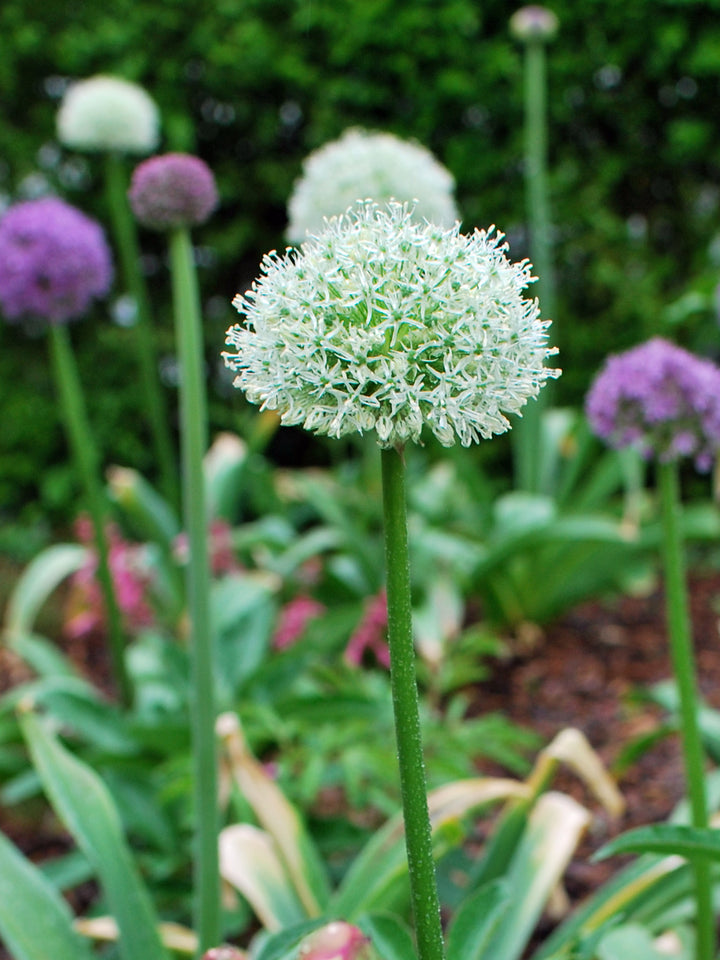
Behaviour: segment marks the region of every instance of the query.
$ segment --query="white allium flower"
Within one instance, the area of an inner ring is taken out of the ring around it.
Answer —
[[[528,262],[511,263],[501,236],[491,230],[462,235],[457,224],[449,229],[413,220],[408,204],[364,202],[325,223],[324,231],[282,256],[273,251],[262,260],[262,275],[247,293],[232,301],[246,322],[229,328],[225,344],[235,349],[223,354],[226,364],[238,372],[234,384],[244,390],[249,401],[280,413],[282,422],[334,437],[374,430],[382,447],[418,440],[425,425],[446,447],[458,440],[464,445],[505,431],[510,425],[506,415],[517,413],[557,371],[544,367],[544,359],[555,351],[547,346],[547,321],[540,321],[537,300],[524,299],[521,292],[532,279]]]
[[[117,151],[139,155],[151,153],[157,147],[159,140],[159,110],[150,95],[139,85],[114,76],[99,75],[71,84],[63,98],[57,117],[57,139],[70,148],[85,151]]]
[[[351,128],[338,139],[323,146],[309,155],[304,162],[302,175],[296,182],[288,206],[289,221],[287,236],[290,242],[299,242],[321,229],[325,218],[342,214],[356,201],[368,198],[380,202],[392,200],[413,202],[418,220],[426,219],[443,226],[450,226],[459,218],[454,199],[454,179],[448,170],[424,147],[417,143],[402,140],[392,134]]]

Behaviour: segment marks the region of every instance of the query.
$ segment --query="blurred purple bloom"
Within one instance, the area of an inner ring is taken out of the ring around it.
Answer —
[[[178,153],[169,153],[145,160],[135,169],[128,195],[133,212],[140,223],[152,229],[163,230],[197,225],[206,221],[218,204],[218,194],[213,174],[205,162],[194,156]]]
[[[24,316],[39,317],[51,323],[62,323],[85,314],[93,299],[107,295],[112,279],[111,255],[101,226],[73,207],[56,197],[46,197],[16,204],[7,211],[0,221],[0,308],[9,321],[17,320]]]
[[[586,400],[586,411],[593,431],[615,449],[636,444],[647,459],[656,456],[663,462],[685,457],[692,457],[698,470],[709,471],[720,444],[720,368],[659,337],[654,339],[608,359],[592,385]]]

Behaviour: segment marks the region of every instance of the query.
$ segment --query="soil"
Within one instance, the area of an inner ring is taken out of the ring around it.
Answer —
[[[672,735],[657,741],[624,769],[619,766],[627,745],[656,731],[664,718],[662,711],[638,695],[641,690],[670,677],[663,594],[660,590],[642,598],[624,597],[609,602],[583,604],[546,628],[528,651],[517,644],[507,658],[495,665],[490,679],[472,688],[474,713],[501,710],[512,720],[539,733],[545,743],[569,725],[583,731],[610,770],[614,770],[627,807],[623,816],[613,822],[572,776],[562,773],[558,785],[589,807],[597,817],[565,877],[565,886],[571,902],[577,902],[603,882],[617,867],[617,860],[590,864],[588,856],[611,836],[637,825],[665,820],[685,792],[678,738]],[[720,709],[720,656],[718,652],[718,612],[720,601],[720,573],[694,576],[691,581],[690,604],[701,693],[710,705]],[[0,808],[0,826],[35,860],[60,851],[67,842],[52,817],[39,822],[31,813],[27,822]],[[101,688],[107,688],[107,665],[98,659],[98,645],[74,644],[68,651]],[[0,689],[24,679],[22,666],[11,660],[0,645]],[[74,907],[84,909],[89,891],[79,891]]]

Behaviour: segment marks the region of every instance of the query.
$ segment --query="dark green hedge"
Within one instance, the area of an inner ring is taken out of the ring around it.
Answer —
[[[196,151],[214,168],[220,182],[223,209],[196,240],[205,247],[202,272],[214,427],[228,426],[242,406],[218,373],[223,330],[233,318],[228,301],[251,280],[263,251],[283,244],[286,200],[305,154],[354,123],[416,138],[434,150],[457,178],[459,203],[467,228],[495,223],[510,236],[513,256],[525,256],[522,144],[521,51],[508,34],[507,19],[517,5],[496,0],[220,0],[212,4],[189,0],[117,0],[112,4],[7,0],[0,8],[0,103],[0,188],[12,199],[42,174],[76,204],[104,219],[96,164],[56,150],[53,121],[64,82],[99,72],[114,72],[145,84],[163,109],[166,148]],[[578,403],[603,355],[659,331],[710,354],[718,352],[713,290],[720,256],[720,140],[717,121],[720,68],[720,1],[665,0],[558,0],[551,5],[561,20],[561,31],[549,51],[552,181],[559,296],[556,336],[563,350],[559,400]],[[14,514],[33,502],[60,515],[72,501],[43,340],[28,340],[17,327],[0,327],[0,506]],[[101,312],[77,325],[74,333],[106,456],[152,470],[142,433],[127,335]],[[144,238],[158,268],[152,280],[161,299],[166,293],[158,240]],[[166,313],[159,318],[165,350],[173,349]]]

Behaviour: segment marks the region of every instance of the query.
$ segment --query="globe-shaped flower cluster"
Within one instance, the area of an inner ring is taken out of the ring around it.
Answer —
[[[448,170],[424,147],[417,143],[403,140],[391,134],[350,128],[337,140],[326,144],[309,155],[304,162],[302,174],[295,184],[288,206],[289,222],[286,235],[291,242],[299,242],[323,227],[324,218],[344,213],[357,200],[371,199],[379,203],[394,200],[414,203],[414,216],[420,221],[426,219],[439,225],[450,226],[459,218],[454,199],[454,179]]]
[[[235,385],[243,389],[250,401],[279,412],[283,422],[336,438],[354,432],[374,431],[382,446],[402,445],[407,440],[418,441],[425,426],[446,446],[458,441],[465,445],[508,429],[507,414],[516,414],[556,371],[543,366],[552,349],[547,346],[547,321],[540,321],[537,300],[523,299],[522,292],[531,279],[529,263],[510,263],[501,236],[490,230],[462,236],[457,225],[449,229],[415,222],[408,206],[395,202],[382,206],[368,201],[327,222],[324,231],[282,256],[272,252],[263,259],[262,276],[246,294],[232,301],[246,322],[227,331],[225,363],[237,372]]]
[[[147,154],[155,149],[159,141],[159,110],[150,95],[139,85],[114,76],[98,75],[72,84],[63,98],[57,117],[58,140],[66,146],[77,150],[93,152],[115,151],[132,154]]]
[[[112,263],[110,251],[101,227],[80,211],[58,198],[48,197],[16,204],[7,211],[0,221],[0,307],[7,320],[17,320],[25,316],[37,317],[52,323],[62,323],[80,316],[86,312],[94,299],[106,296],[112,280]]]
[[[623,353],[609,357],[593,383],[586,399],[586,410],[592,429],[613,448],[636,445],[647,459],[657,457],[662,463],[689,456],[701,472],[709,469],[720,446],[720,370],[714,363],[696,356],[658,336]]]
[[[181,153],[168,153],[145,160],[134,171],[128,197],[133,211],[139,222],[152,229],[163,230],[199,225],[207,219],[217,206],[218,194],[213,174],[205,162],[194,156]]]

